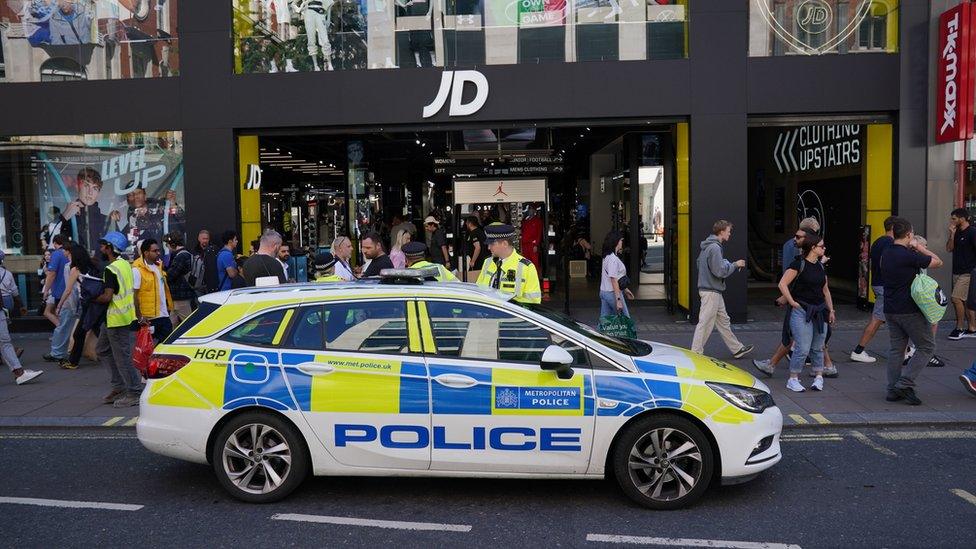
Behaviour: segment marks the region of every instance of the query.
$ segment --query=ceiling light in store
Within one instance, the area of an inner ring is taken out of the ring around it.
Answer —
[[[426,143],[422,143],[421,145],[422,147],[426,147]]]
[[[420,144],[421,144],[420,140],[418,139],[414,141],[416,142],[415,143],[419,145]]]

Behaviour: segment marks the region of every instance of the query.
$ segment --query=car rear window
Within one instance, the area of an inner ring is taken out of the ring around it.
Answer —
[[[168,344],[173,342],[180,338],[183,334],[219,308],[218,304],[206,302],[200,302],[198,308],[192,312],[190,316],[177,326],[175,330],[164,340],[164,344]]]

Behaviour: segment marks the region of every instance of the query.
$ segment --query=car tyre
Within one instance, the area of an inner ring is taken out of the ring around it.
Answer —
[[[616,441],[613,450],[613,469],[616,480],[625,494],[640,505],[657,510],[671,510],[686,507],[697,501],[707,489],[712,478],[715,465],[715,458],[710,442],[700,427],[686,418],[669,414],[652,414],[633,423]]]
[[[251,503],[268,503],[283,499],[293,491],[303,482],[309,471],[309,457],[306,445],[300,433],[288,422],[276,415],[264,412],[246,412],[232,419],[223,426],[216,437],[211,453],[213,467],[220,484],[235,498]]]

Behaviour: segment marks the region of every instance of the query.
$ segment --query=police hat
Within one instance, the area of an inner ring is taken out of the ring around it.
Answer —
[[[325,252],[317,254],[315,258],[315,266],[316,270],[324,270],[328,269],[332,267],[337,263],[337,259],[330,253]]]
[[[516,229],[511,225],[499,223],[493,223],[485,228],[486,239],[488,243],[502,239],[513,240],[516,236]]]
[[[412,241],[402,246],[401,250],[405,256],[410,257],[411,259],[424,258],[427,252],[427,247],[423,242]]]

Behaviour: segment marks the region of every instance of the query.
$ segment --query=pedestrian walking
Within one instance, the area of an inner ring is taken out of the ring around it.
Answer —
[[[903,366],[906,366],[910,360],[912,360],[916,352],[916,347],[910,340],[903,362]],[[942,367],[946,366],[946,362],[936,354],[933,354],[926,366],[929,367]],[[924,236],[915,234],[912,241],[917,245],[919,244],[928,248],[928,243]],[[933,337],[936,337],[938,332],[938,322],[931,324],[933,335]]]
[[[743,345],[732,331],[730,319],[726,311],[723,294],[726,288],[725,280],[746,266],[745,260],[730,262],[723,257],[722,247],[731,237],[733,226],[729,221],[719,220],[714,223],[711,235],[700,243],[701,250],[697,259],[698,275],[698,287],[701,304],[698,323],[694,332],[692,351],[701,355],[713,329],[717,328],[725,344],[736,359],[742,358],[753,350],[753,345]]]
[[[519,254],[515,249],[513,243],[516,237],[516,231],[513,226],[494,222],[485,229],[487,246],[492,256],[484,261],[477,283],[481,287],[491,288],[513,295],[513,301],[524,304],[541,304],[542,293],[536,268],[533,263]]]
[[[243,279],[247,286],[253,286],[269,284],[282,284],[287,281],[283,267],[278,255],[283,242],[281,235],[274,230],[266,230],[260,239],[257,252],[245,260],[243,264]],[[259,280],[263,284],[258,284]]]
[[[176,230],[166,235],[166,245],[170,251],[171,260],[166,270],[166,278],[173,301],[173,307],[170,312],[171,322],[174,328],[190,315],[193,309],[193,302],[196,297],[195,292],[189,281],[190,276],[193,266],[193,254],[185,248],[182,234]]]
[[[790,374],[786,387],[793,392],[801,392],[805,390],[798,379],[809,355],[815,378],[810,388],[819,391],[823,390],[824,352],[828,325],[835,322],[835,314],[825,269],[821,261],[826,251],[825,241],[818,235],[808,235],[802,240],[801,257],[792,262],[779,283],[779,289],[785,301],[790,307],[790,331],[794,343],[790,364]]]
[[[119,408],[138,405],[142,387],[141,376],[132,363],[134,336],[132,325],[136,320],[135,301],[133,287],[134,277],[131,265],[121,255],[128,246],[128,240],[122,233],[113,231],[105,235],[100,241],[100,250],[108,264],[103,271],[104,290],[95,302],[108,305],[105,323],[101,326],[96,350],[100,361],[110,371],[111,391],[104,397],[103,402]]]
[[[976,267],[976,228],[970,222],[970,215],[967,209],[959,208],[951,212],[948,238],[945,249],[952,254],[952,290],[951,299],[956,316],[956,328],[949,333],[948,339],[956,341],[965,338],[976,338],[976,311],[967,309],[966,305],[971,281],[971,274]]]
[[[135,305],[136,315],[141,325],[150,326],[153,334],[153,340],[157,344],[168,336],[172,331],[173,327],[170,316],[170,312],[174,308],[165,270],[161,260],[161,248],[155,239],[149,238],[142,241],[140,246],[141,256],[132,264],[133,284],[135,295]]]
[[[445,230],[440,227],[440,221],[432,216],[428,216],[424,222],[427,233],[428,248],[430,252],[431,261],[443,265],[450,265],[450,259]]]
[[[465,219],[466,234],[465,235],[465,249],[464,254],[466,263],[465,282],[475,282],[480,274],[480,268],[483,263],[487,255],[486,236],[484,229],[482,228],[477,216],[471,215]]]
[[[858,344],[851,353],[850,357],[852,361],[866,363],[874,363],[877,359],[866,352],[866,347],[875,336],[879,328],[885,323],[884,308],[884,288],[881,268],[881,257],[884,251],[894,243],[892,227],[895,217],[890,215],[883,223],[885,233],[874,241],[870,249],[870,283],[875,296],[875,300],[872,311],[872,318],[864,329]]]
[[[43,316],[49,320],[56,328],[60,325],[60,318],[53,312],[64,287],[64,281],[63,269],[67,261],[67,257],[62,250],[67,238],[59,234],[54,237],[51,242],[50,256],[44,265],[44,275],[42,292],[43,304]],[[45,360],[56,362],[60,359],[52,352],[44,355]]]
[[[0,357],[14,376],[16,385],[22,385],[32,381],[45,372],[42,370],[37,370],[25,369],[20,362],[17,350],[14,348],[9,331],[9,312],[4,308],[0,310]]]
[[[630,317],[626,299],[634,299],[634,295],[628,287],[629,279],[626,272],[626,268],[619,256],[623,248],[623,235],[617,231],[612,231],[606,237],[603,244],[603,257],[599,292],[601,303],[601,317],[621,314]]]
[[[70,267],[65,290],[55,310],[60,314],[64,308],[69,307],[75,310],[73,316],[78,320],[72,334],[73,343],[66,358],[59,362],[59,368],[73,370],[78,367],[84,348],[85,339],[88,331],[81,320],[84,316],[85,310],[80,297],[81,280],[83,276],[94,276],[96,269],[87,250],[78,243],[70,248]]]
[[[401,231],[397,233],[389,254],[394,266],[394,268],[401,269],[405,268],[406,264],[405,256],[402,250],[403,246],[411,241],[411,234],[407,231]]]
[[[347,236],[338,236],[333,241],[331,247],[331,252],[337,260],[335,267],[335,274],[347,281],[351,281],[356,279],[350,266],[350,261],[352,256],[353,248],[351,241]]]
[[[887,372],[887,402],[903,401],[911,405],[919,405],[921,401],[914,390],[916,378],[935,353],[935,339],[930,323],[912,297],[911,286],[917,275],[924,269],[938,268],[943,265],[942,260],[925,246],[913,240],[914,235],[912,225],[906,220],[899,218],[893,221],[892,229],[894,242],[881,255],[881,273],[884,289],[884,313],[889,332],[890,341]],[[914,342],[917,348],[916,354],[921,360],[912,360],[904,365],[903,360],[909,341]]]

